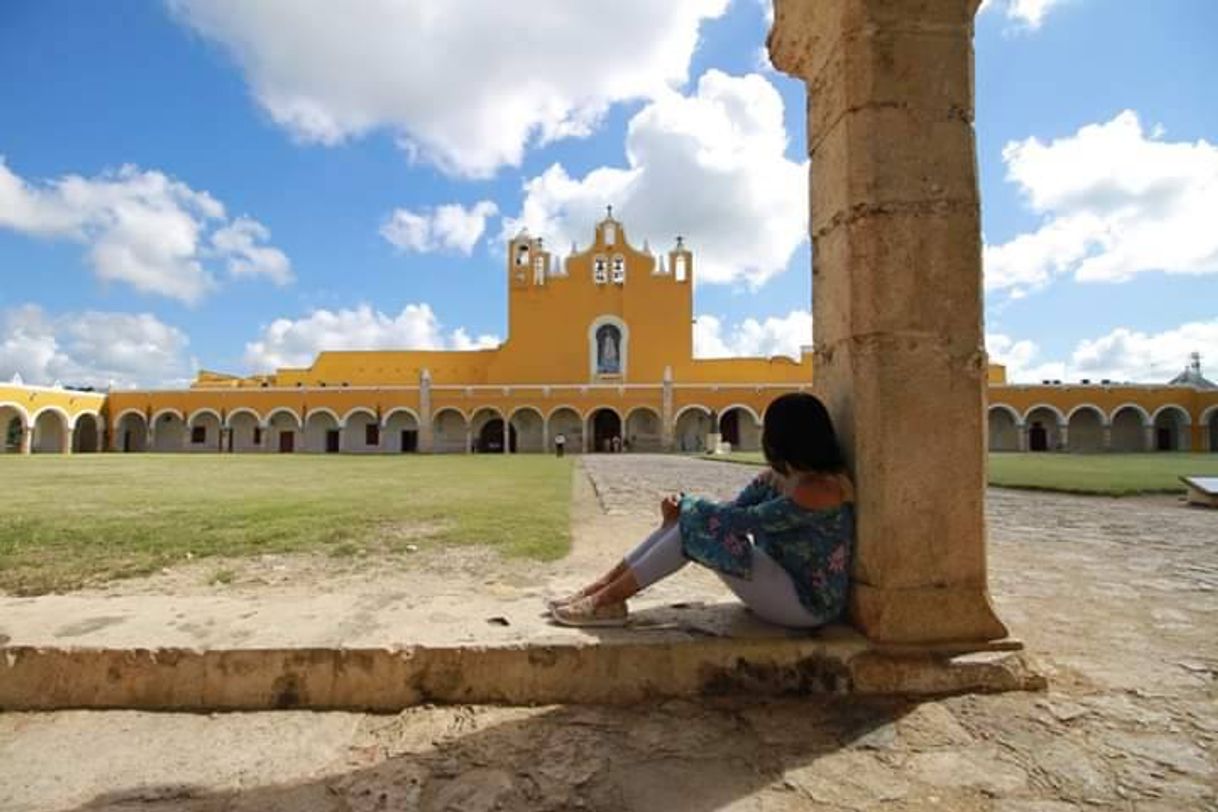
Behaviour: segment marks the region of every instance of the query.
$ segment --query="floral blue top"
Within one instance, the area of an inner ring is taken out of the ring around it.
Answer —
[[[687,557],[719,572],[748,579],[752,573],[752,552],[754,544],[766,553],[790,575],[802,604],[826,623],[839,617],[845,609],[854,532],[854,506],[850,500],[829,508],[808,508],[800,505],[798,491],[794,497],[782,494],[764,473],[746,486],[733,501],[724,503],[688,496],[681,498],[679,519],[683,550]]]

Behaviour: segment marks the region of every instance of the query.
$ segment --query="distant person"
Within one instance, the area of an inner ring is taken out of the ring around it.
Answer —
[[[709,568],[761,619],[786,627],[813,628],[836,620],[845,609],[854,533],[853,487],[844,470],[844,462],[829,415],[820,400],[803,392],[779,396],[765,411],[762,445],[769,466],[731,501],[719,503],[682,494],[668,497],[661,502],[662,525],[605,575],[570,596],[550,603],[551,616],[557,624],[575,626],[623,626],[628,616],[626,600],[693,561]]]
[[[559,433],[554,439],[556,457],[560,458],[564,457],[566,439],[564,434]]]
[[[622,449],[621,438],[615,435],[610,441],[611,451],[614,453],[620,453]]]

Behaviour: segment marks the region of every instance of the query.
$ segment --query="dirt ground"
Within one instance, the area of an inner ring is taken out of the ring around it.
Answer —
[[[379,810],[659,810],[932,809],[1040,812],[1075,809],[1218,810],[1218,513],[1185,507],[1171,497],[1108,499],[993,490],[989,498],[991,586],[1000,614],[1024,641],[1051,681],[1046,693],[959,697],[925,702],[805,699],[676,701],[626,707],[419,707],[394,716],[300,713],[202,715],[86,712],[0,715],[0,810]],[[679,458],[589,457],[576,491],[576,549],[567,560],[546,566],[498,558],[471,547],[441,556],[403,554],[401,560],[286,558],[197,562],[151,578],[112,585],[97,594],[211,594],[262,596],[324,590],[406,591],[421,600],[420,584],[539,596],[567,588],[612,559],[650,526],[658,497],[669,489],[729,494],[754,472],[746,467]],[[716,589],[712,578],[690,568],[655,590],[652,599],[679,602],[690,593]],[[230,571],[225,583],[214,582],[218,569]]]

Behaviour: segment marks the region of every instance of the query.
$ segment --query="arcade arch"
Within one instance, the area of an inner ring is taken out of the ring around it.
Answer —
[[[301,422],[299,416],[292,410],[285,408],[275,409],[267,418],[264,441],[268,444],[268,448],[278,453],[295,453],[297,449],[297,437],[301,430]]]
[[[465,414],[456,408],[448,407],[438,411],[433,418],[433,447],[436,452],[445,453],[463,453],[470,451],[469,436],[469,424]]]
[[[186,438],[186,424],[182,414],[174,410],[164,410],[154,415],[152,421],[152,440],[153,450],[160,453],[182,452]]]
[[[70,425],[70,420],[67,413],[55,407],[46,407],[35,414],[33,421],[33,435],[31,443],[31,452],[36,453],[64,453]]]
[[[513,412],[509,420],[514,442],[512,450],[521,453],[540,453],[545,451],[545,419],[541,412],[533,407],[520,407]]]
[[[505,449],[505,422],[502,412],[492,407],[481,407],[472,414],[470,420],[470,430],[474,448],[479,453],[504,453],[514,442],[514,432],[507,439],[509,447]]]
[[[663,442],[662,419],[658,412],[649,407],[636,407],[628,413],[626,420],[623,444],[623,449],[633,452],[658,452],[662,450]]]
[[[3,402],[0,406],[0,453],[16,453],[20,451],[26,429],[28,425],[28,415],[24,409],[16,404]]]
[[[336,413],[328,409],[319,408],[310,411],[305,421],[304,436],[304,450],[309,453],[338,453],[341,449],[341,437],[340,420]]]
[[[622,435],[623,423],[620,415],[613,407],[603,406],[593,410],[590,414],[587,422],[588,428],[588,436],[591,442],[589,450],[596,452],[613,452],[622,450]]]
[[[72,437],[72,453],[96,453],[102,451],[102,431],[100,418],[96,413],[86,412],[77,416]]]
[[[1191,420],[1186,410],[1174,403],[1159,408],[1152,417],[1153,433],[1153,450],[1158,451],[1188,451],[1191,447]]]
[[[187,421],[188,437],[184,449],[193,452],[216,452],[221,450],[221,441],[223,421],[218,413],[209,409],[202,409],[191,414]]]
[[[1011,452],[1021,450],[1021,440],[1020,435],[1023,428],[1021,419],[1017,411],[1008,405],[1002,404],[994,404],[989,407],[987,416],[988,432],[988,449],[992,452]]]
[[[1112,411],[1110,423],[1110,449],[1115,452],[1133,453],[1147,451],[1147,429],[1151,424],[1151,417],[1143,408],[1135,404],[1125,404]]]
[[[1028,438],[1026,447],[1028,451],[1036,452],[1053,451],[1059,450],[1062,446],[1060,429],[1066,422],[1064,417],[1059,410],[1052,406],[1042,404],[1031,408],[1026,414],[1024,420],[1025,429]]]
[[[549,443],[552,449],[558,436],[562,435],[564,439],[564,451],[569,452],[578,452],[584,449],[584,435],[583,420],[577,410],[568,406],[560,406],[551,411],[547,419]]]
[[[229,430],[228,451],[235,453],[254,453],[262,450],[264,443],[262,423],[259,415],[251,409],[242,408],[229,413],[227,421]]]
[[[749,451],[761,451],[762,420],[754,410],[743,404],[729,406],[720,413],[719,430],[722,441],[729,445],[730,450]]]
[[[1091,453],[1105,451],[1105,438],[1106,418],[1101,409],[1093,404],[1084,404],[1073,409],[1067,419],[1067,437],[1066,446],[1068,451]]]
[[[149,430],[147,421],[143,413],[132,409],[121,414],[115,424],[114,446],[116,450],[126,453],[136,453],[148,451]]]
[[[419,423],[417,415],[409,409],[402,407],[390,411],[384,420],[381,442],[382,449],[392,453],[413,453],[419,451]]]
[[[345,452],[358,453],[378,453],[382,451],[385,439],[380,420],[374,410],[364,407],[357,407],[347,412],[341,420],[341,450]]]
[[[685,406],[678,414],[675,421],[674,436],[674,443],[676,450],[684,452],[701,452],[706,450],[706,438],[712,432],[713,423],[710,410],[703,406],[697,405]]]

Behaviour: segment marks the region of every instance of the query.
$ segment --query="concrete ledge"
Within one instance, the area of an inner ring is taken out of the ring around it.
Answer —
[[[0,708],[7,710],[53,710],[74,708],[209,711],[289,709],[392,711],[423,703],[547,704],[552,703],[628,703],[650,698],[703,695],[882,694],[925,695],[1041,689],[1045,684],[1017,651],[958,656],[887,654],[870,649],[862,638],[785,640],[720,640],[602,645],[521,645],[508,647],[308,648],[202,650],[177,648],[147,649],[58,648],[15,646],[0,651]]]

